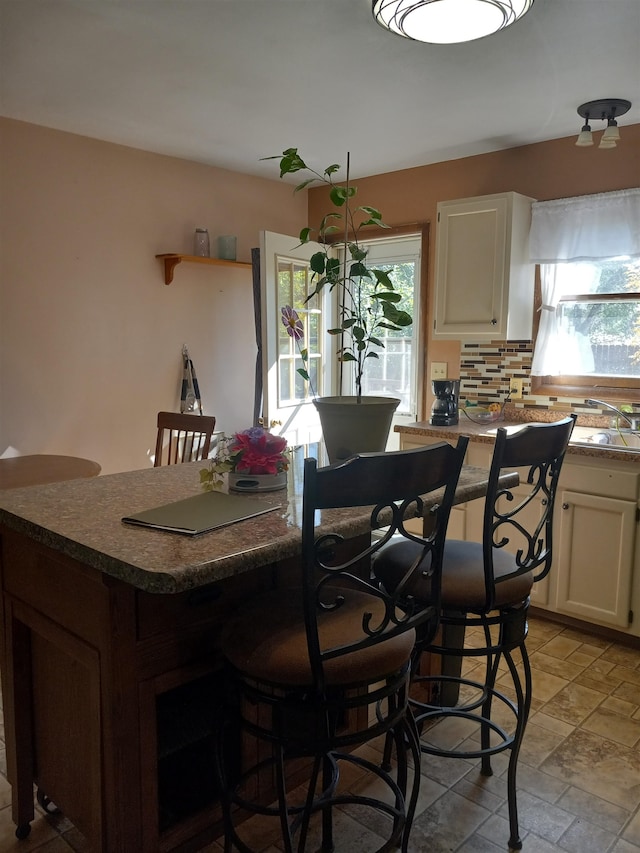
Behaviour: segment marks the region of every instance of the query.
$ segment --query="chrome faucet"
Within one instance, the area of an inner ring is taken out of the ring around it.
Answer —
[[[629,423],[631,430],[640,430],[640,416],[631,416],[612,405],[604,401],[593,399],[587,399],[586,403],[593,406],[601,406],[612,411]]]

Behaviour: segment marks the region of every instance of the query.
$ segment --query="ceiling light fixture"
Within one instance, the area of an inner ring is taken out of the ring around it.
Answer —
[[[448,44],[470,41],[487,36],[511,25],[525,14],[532,6],[535,0],[372,0],[372,12],[375,20],[383,27],[406,38],[427,43]]]
[[[616,116],[624,115],[631,108],[631,102],[623,99],[602,99],[584,103],[578,107],[577,112],[586,121],[578,136],[575,145],[579,147],[586,147],[594,145],[589,119],[607,121],[607,126],[603,133],[598,147],[602,149],[616,148],[620,135],[616,120]]]

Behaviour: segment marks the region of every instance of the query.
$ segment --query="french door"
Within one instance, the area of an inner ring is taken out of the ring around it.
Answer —
[[[335,358],[326,330],[331,327],[335,313],[329,293],[316,296],[306,304],[305,299],[313,290],[309,260],[321,247],[315,243],[299,245],[296,237],[263,231],[261,235],[261,266],[263,385],[263,423],[275,434],[284,435],[290,446],[311,445],[321,442],[321,432],[319,419],[312,401],[314,396],[325,396],[335,394]],[[281,320],[281,309],[290,305],[297,313],[303,325],[305,335],[299,342],[289,335]],[[309,382],[302,378],[297,371],[305,365],[310,378]],[[308,356],[306,366],[300,352],[307,349]]]

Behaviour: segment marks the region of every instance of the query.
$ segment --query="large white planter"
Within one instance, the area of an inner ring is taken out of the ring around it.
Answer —
[[[383,451],[385,449],[394,413],[400,403],[398,398],[363,396],[359,403],[356,396],[319,397],[314,402],[319,414],[327,453],[331,464],[339,462],[359,453]]]

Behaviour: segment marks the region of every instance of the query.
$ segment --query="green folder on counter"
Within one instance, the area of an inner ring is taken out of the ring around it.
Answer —
[[[213,491],[199,494],[189,498],[150,509],[122,518],[123,523],[187,535],[197,535],[264,514],[280,508],[281,504],[267,504],[258,500]]]

